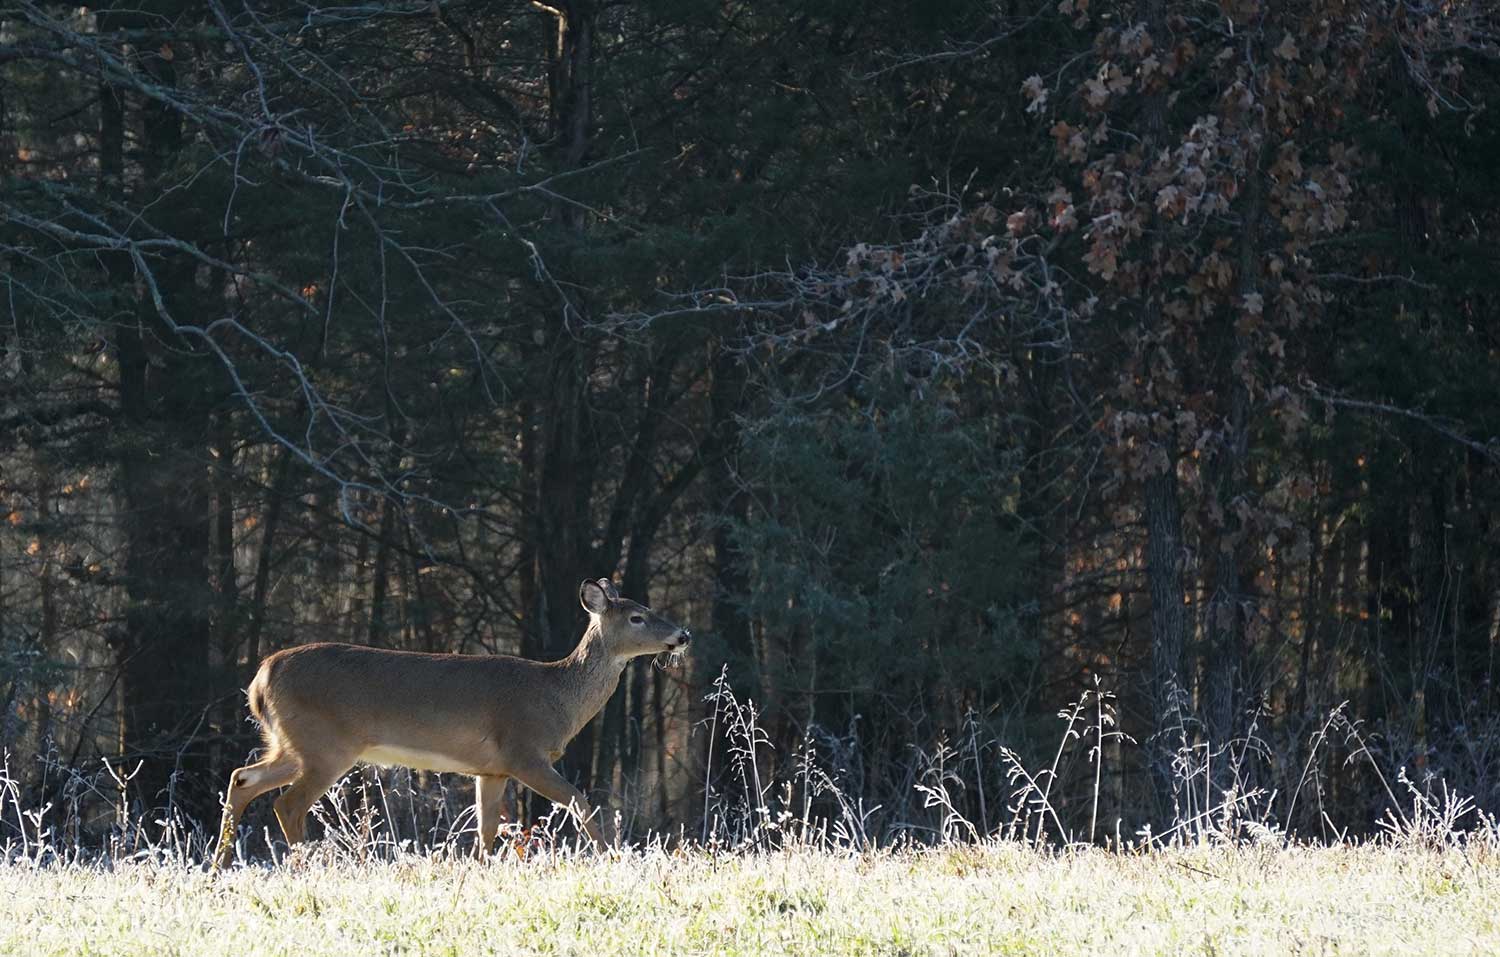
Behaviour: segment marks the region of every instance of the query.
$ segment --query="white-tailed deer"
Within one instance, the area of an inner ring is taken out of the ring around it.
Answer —
[[[358,762],[469,774],[475,776],[479,854],[486,853],[497,834],[505,779],[512,778],[552,801],[574,810],[596,844],[606,842],[610,823],[595,820],[583,794],[552,767],[570,740],[605,706],[630,658],[685,649],[691,633],[632,600],[622,599],[609,579],[582,582],[579,597],[590,622],[574,652],[562,660],[544,663],[516,657],[413,653],[334,643],[316,643],[286,649],[266,657],[248,689],[249,707],[261,725],[268,752],[262,759],[231,773],[215,867],[226,864],[233,854],[236,823],[249,801],[275,788],[290,785],[275,801],[275,813],[289,844],[303,841],[307,812],[332,784]]]

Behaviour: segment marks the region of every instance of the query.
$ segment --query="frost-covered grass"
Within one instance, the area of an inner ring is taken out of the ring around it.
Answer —
[[[1088,849],[1041,853],[1013,843],[859,855],[799,850],[767,854],[651,851],[601,857],[557,855],[478,862],[409,855],[390,863],[355,863],[315,849],[286,866],[238,866],[220,875],[172,864],[0,866],[0,955],[229,954],[708,954],[1500,954],[1500,855],[1488,848],[1402,849],[1388,845],[1324,848],[1188,848],[1132,856]]]

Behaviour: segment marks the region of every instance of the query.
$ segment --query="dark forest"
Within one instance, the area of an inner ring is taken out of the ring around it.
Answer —
[[[983,831],[1020,818],[1037,837],[1091,840],[1213,817],[1225,829],[1271,824],[1306,837],[1371,832],[1400,808],[1452,791],[1500,813],[1500,123],[1500,34],[1489,4],[1367,0],[787,2],[652,0],[50,3],[0,0],[0,741],[16,806],[72,806],[95,841],[121,823],[215,820],[226,776],[259,743],[243,691],[266,654],[312,640],[556,660],[583,632],[579,581],[602,577],[696,633],[681,661],[638,660],[558,768],[636,833],[709,834],[715,801],[759,812],[785,781],[799,805],[877,841],[944,831],[932,781]],[[366,770],[399,778],[428,817],[469,782]]]

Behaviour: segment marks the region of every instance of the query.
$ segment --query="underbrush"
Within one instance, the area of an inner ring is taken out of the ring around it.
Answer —
[[[1340,707],[1331,711],[1305,742],[1279,750],[1254,732],[1216,746],[1180,719],[1175,748],[1157,740],[1142,749],[1117,727],[1113,696],[1096,684],[1056,716],[1062,729],[1054,750],[1024,757],[1000,741],[972,712],[952,737],[909,750],[907,763],[872,786],[859,769],[862,749],[853,729],[842,736],[812,727],[790,753],[778,753],[761,727],[755,703],[739,699],[722,675],[706,698],[708,716],[701,721],[701,813],[659,830],[644,825],[635,801],[606,809],[626,847],[734,853],[793,849],[850,853],[1009,842],[1039,848],[1101,847],[1122,853],[1205,846],[1265,847],[1373,845],[1432,850],[1500,847],[1500,819],[1430,770],[1416,777],[1384,756],[1377,742]],[[43,769],[40,784],[23,791],[8,754],[0,755],[0,859],[17,865],[160,862],[199,867],[212,858],[218,838],[215,822],[190,819],[171,802],[148,812],[126,802],[131,771],[107,761],[90,773],[41,755],[30,758]],[[466,779],[360,767],[344,778],[312,809],[327,847],[354,861],[396,860],[416,852],[450,860],[470,856],[475,829],[472,790]],[[576,839],[578,824],[556,809],[525,829],[513,823],[502,828],[500,845],[521,858],[559,851]],[[1325,806],[1324,767],[1358,765],[1370,783],[1367,820],[1339,823]],[[235,837],[239,860],[279,860],[287,851],[264,802]],[[1123,792],[1105,785],[1108,763],[1125,764],[1131,747],[1136,767],[1157,784],[1144,790],[1148,813],[1125,818]]]

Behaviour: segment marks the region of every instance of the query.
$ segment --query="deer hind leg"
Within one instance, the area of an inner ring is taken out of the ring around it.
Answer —
[[[582,792],[560,775],[549,763],[535,762],[512,770],[512,776],[533,791],[576,814],[596,846],[601,847],[607,843],[608,822],[593,812]]]
[[[476,779],[476,808],[478,823],[478,832],[476,846],[476,855],[481,858],[485,857],[492,847],[500,825],[504,819],[503,807],[506,776],[478,775]]]
[[[291,846],[305,840],[306,817],[311,808],[336,781],[352,767],[354,761],[304,760],[298,774],[289,788],[276,799],[274,809],[284,835]]]
[[[262,794],[291,782],[298,775],[299,765],[294,757],[278,749],[274,750],[262,760],[237,769],[230,775],[225,801],[218,848],[214,863],[215,870],[227,865],[233,857],[235,829],[247,805]]]

